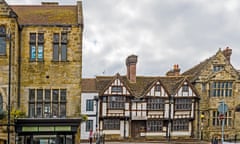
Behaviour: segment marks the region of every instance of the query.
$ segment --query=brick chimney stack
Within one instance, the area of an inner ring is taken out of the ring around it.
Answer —
[[[173,67],[173,69],[167,72],[166,75],[169,76],[179,76],[180,74],[180,69],[178,64],[174,64]]]
[[[136,70],[137,56],[135,55],[131,55],[129,56],[128,56],[126,60],[127,72],[127,77],[130,82],[135,83],[136,81]]]
[[[227,60],[230,62],[231,59],[232,49],[228,47],[226,47],[223,51],[223,53]]]

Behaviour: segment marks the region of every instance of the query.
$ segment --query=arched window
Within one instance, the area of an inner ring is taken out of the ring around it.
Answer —
[[[6,53],[6,30],[5,26],[1,25],[0,26],[0,55],[5,55]]]

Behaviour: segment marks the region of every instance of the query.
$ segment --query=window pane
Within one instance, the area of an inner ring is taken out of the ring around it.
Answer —
[[[67,59],[67,45],[66,44],[62,44],[61,47],[61,61],[66,61]]]
[[[60,117],[66,117],[66,103],[61,103],[60,106]]]
[[[63,43],[67,43],[67,33],[62,33],[61,36],[61,42]]]
[[[3,26],[0,26],[0,35],[5,35],[6,34],[6,30],[5,26],[1,25]]]
[[[36,33],[30,33],[30,43],[32,43],[36,44]]]
[[[58,61],[59,59],[59,45],[58,44],[54,44],[53,47],[53,59],[54,61]]]
[[[45,103],[44,106],[44,116],[46,117],[50,117],[51,115],[51,107],[50,103]]]
[[[53,89],[55,90],[52,90],[53,101],[58,101],[59,99],[58,100],[59,96],[59,90],[57,89]]]
[[[30,102],[34,102],[35,100],[35,90],[34,89],[30,89],[29,92],[29,100]]]
[[[42,117],[43,109],[43,105],[40,103],[38,103],[37,106],[37,117]]]
[[[46,89],[45,92],[45,101],[51,101],[51,94],[49,89]]]
[[[30,45],[30,60],[34,61],[36,58],[36,46],[34,45]]]
[[[93,130],[93,120],[87,120],[86,123],[86,131],[89,132],[87,131]]]
[[[66,90],[65,89],[61,89],[60,91],[61,97],[60,95],[60,100],[61,102],[65,102],[66,100]]]
[[[6,38],[5,37],[1,37],[0,35],[0,54],[6,54]]]
[[[160,92],[161,90],[161,85],[159,84],[155,86],[155,91],[156,91]]]
[[[44,41],[44,34],[42,33],[38,33],[38,43],[43,43]]]
[[[54,117],[58,117],[58,103],[53,103],[52,106],[52,116]]]
[[[43,53],[44,55],[43,49],[43,45],[38,45],[38,59],[39,61],[43,61]]]
[[[38,89],[37,92],[37,101],[43,101],[43,90],[42,89]]]
[[[53,42],[55,43],[59,43],[59,34],[57,33],[56,32],[53,36]]]
[[[93,111],[93,105],[94,101],[92,100],[87,100],[86,105],[86,111]]]
[[[29,117],[35,117],[35,104],[29,104]]]

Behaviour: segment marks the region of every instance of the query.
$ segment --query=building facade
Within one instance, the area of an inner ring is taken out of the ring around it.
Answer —
[[[95,83],[90,86],[86,87],[86,89],[90,88],[94,88],[98,93],[99,108],[97,117],[98,125],[97,129],[101,132],[105,134],[105,139],[111,140],[132,138],[133,139],[175,139],[180,137],[184,139],[197,138],[199,129],[199,116],[198,112],[199,106],[199,94],[190,82],[188,76],[181,76],[179,72],[180,72],[178,65],[174,65],[173,70],[168,72],[166,76],[158,77],[136,76],[136,70],[137,56],[131,55],[126,59],[127,73],[126,77],[119,74],[112,76],[97,76],[95,79]],[[88,83],[89,79],[82,80],[85,84]]]
[[[129,56],[126,61],[127,71],[126,77],[119,74],[112,76],[96,76],[94,85],[92,84],[92,88],[95,88],[98,93],[99,99],[99,109],[98,113],[99,123],[99,129],[106,135],[106,139],[122,139],[127,138],[142,139],[172,139],[181,137],[181,139],[192,139],[209,140],[216,139],[230,141],[239,139],[240,135],[240,103],[239,99],[240,91],[240,73],[231,63],[231,58],[232,50],[228,47],[223,50],[219,49],[214,55],[180,74],[180,69],[178,65],[174,65],[173,69],[167,72],[165,76],[154,77],[144,76],[136,76],[136,70],[137,56]],[[90,84],[86,89],[91,88]]]
[[[74,119],[79,122],[80,108],[79,104],[81,100],[82,54],[82,43],[83,23],[82,4],[79,0],[76,5],[60,5],[56,2],[44,2],[40,5],[8,5],[5,0],[0,0],[0,90],[0,95],[1,109],[7,111],[7,106],[9,106],[8,99],[10,96],[10,103],[11,107],[10,111],[14,110],[18,110],[26,114],[25,121],[11,116],[11,124],[15,118],[17,124],[22,126],[16,128],[16,134],[15,136],[12,129],[10,139],[12,144],[16,136],[20,142],[25,143],[55,141],[59,143],[73,142],[79,139],[79,135],[75,137],[76,132],[78,132],[78,126],[74,124],[60,126],[53,123],[60,123],[65,120],[66,123],[70,119]],[[47,129],[40,125],[36,127],[32,126],[25,126],[24,123],[28,122],[35,123],[44,119],[50,119],[47,123],[43,122],[45,126],[50,124],[54,126]],[[7,142],[7,133],[3,126],[0,130],[0,143]],[[2,120],[3,124],[7,120]],[[29,121],[30,118],[34,121]],[[41,132],[41,135],[36,134]]]
[[[83,77],[82,81],[82,85],[81,104],[81,114],[85,115],[88,117],[87,121],[82,122],[81,125],[81,140],[88,140],[89,138],[89,134],[91,130],[94,132],[96,132],[98,126],[97,117],[99,107],[98,102],[98,92],[96,89],[96,85],[95,79],[91,78],[84,79]]]
[[[223,50],[219,49],[214,55],[197,65],[183,73],[183,75],[191,75],[191,82],[198,91],[201,97],[200,106],[200,110],[202,117],[201,121],[201,125],[202,139],[209,140],[214,138],[221,139],[222,135],[225,140],[234,140],[240,138],[240,104],[239,94],[240,96],[240,78],[239,72],[231,63],[231,58],[232,50],[228,47]],[[219,108],[222,103],[225,103],[226,107],[224,112],[219,111]],[[225,118],[221,120],[221,114]],[[221,134],[223,129],[224,135]],[[221,125],[224,123],[224,126]]]

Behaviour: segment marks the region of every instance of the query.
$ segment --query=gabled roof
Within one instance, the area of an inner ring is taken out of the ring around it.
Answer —
[[[215,55],[205,60],[198,64],[186,71],[182,73],[182,75],[186,75],[191,76],[192,80],[194,80],[199,77],[199,76],[201,73],[204,68],[205,70],[205,68],[208,64],[209,63],[210,63],[213,58],[214,56],[215,58]]]
[[[226,61],[227,61],[227,60],[221,49],[219,49],[216,54],[205,60],[191,68],[183,73],[182,74],[182,75],[189,76],[191,77],[191,81],[195,81],[202,73],[202,71],[204,71],[209,64],[213,62],[212,61],[216,58],[216,56],[219,54],[223,55],[225,57]],[[232,66],[230,62],[227,63],[232,67],[232,68],[235,73],[239,76],[239,72]]]
[[[118,74],[114,76],[97,76],[94,82],[94,79],[83,79],[82,83],[83,88],[83,92],[90,91],[90,89],[94,86],[92,85],[96,86],[96,90],[100,95],[104,93],[104,92],[111,84],[117,78],[121,80],[121,81],[133,96],[138,97],[142,97],[146,95],[150,88],[151,87],[158,81],[160,81],[162,85],[168,94],[168,95],[175,94],[180,86],[180,85],[184,84],[182,83],[188,79],[188,77],[186,76],[169,76],[157,77],[137,76],[136,79],[136,83],[133,83],[128,80],[126,76],[121,76]]]
[[[18,16],[18,21],[20,25],[69,25],[78,24],[78,9],[77,5],[9,5]]]

